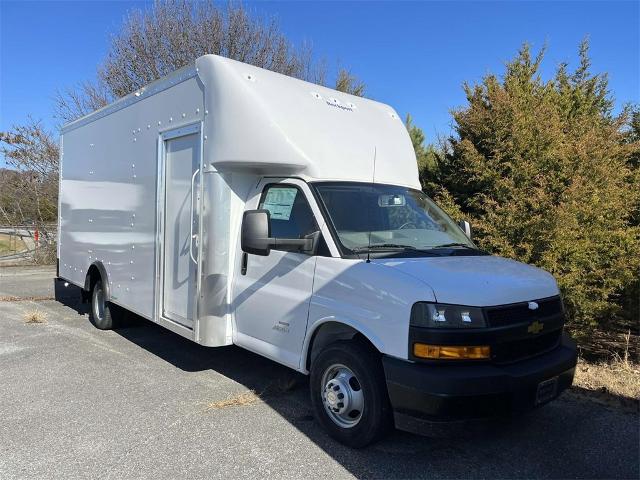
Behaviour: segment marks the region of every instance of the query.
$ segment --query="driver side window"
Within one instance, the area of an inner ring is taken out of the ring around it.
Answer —
[[[291,185],[279,184],[266,185],[262,194],[259,206],[260,209],[267,209],[270,213],[270,224],[272,237],[281,238],[303,238],[319,229],[315,220],[313,213],[303,192],[296,187]]]

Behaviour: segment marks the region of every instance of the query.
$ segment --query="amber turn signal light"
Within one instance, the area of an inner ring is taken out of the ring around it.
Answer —
[[[453,360],[472,359],[490,359],[490,346],[447,346],[433,345],[418,343],[413,344],[413,353],[415,357],[427,359],[449,359]]]

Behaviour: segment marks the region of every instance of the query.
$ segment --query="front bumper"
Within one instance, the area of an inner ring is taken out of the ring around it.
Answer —
[[[382,357],[389,396],[393,409],[397,428],[422,434],[424,424],[439,422],[448,422],[509,415],[529,410],[556,397],[572,384],[577,359],[576,346],[567,334],[563,334],[560,345],[551,351],[529,359],[506,365],[484,364],[430,364],[414,363],[389,357]],[[535,402],[539,383],[558,376],[554,395],[540,403]]]

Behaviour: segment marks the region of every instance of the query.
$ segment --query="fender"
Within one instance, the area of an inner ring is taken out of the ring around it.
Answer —
[[[110,301],[110,286],[106,269],[101,261],[98,260],[93,262],[87,270],[87,275],[86,275],[83,289],[88,292],[90,291],[91,287],[91,273],[94,268],[97,270],[101,278],[103,286],[103,290],[105,298],[105,301]]]
[[[322,325],[329,322],[341,324],[350,327],[370,341],[379,352],[384,353],[384,344],[380,338],[374,334],[369,329],[363,328],[363,325],[355,322],[348,318],[331,316],[317,319],[308,331],[305,337],[302,350],[300,357],[300,366],[299,371],[306,374],[309,373],[306,367],[306,360],[309,353],[311,342],[315,334]]]

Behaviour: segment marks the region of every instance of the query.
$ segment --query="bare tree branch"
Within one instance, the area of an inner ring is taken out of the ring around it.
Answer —
[[[297,47],[288,41],[274,18],[252,15],[242,4],[228,3],[226,7],[219,6],[211,0],[199,2],[190,2],[183,0],[156,1],[152,9],[146,10],[137,9],[130,12],[119,32],[111,38],[111,44],[106,57],[98,68],[96,82],[84,82],[75,88],[59,92],[56,98],[57,117],[65,123],[91,112],[118,98],[126,95],[194,61],[197,57],[207,54],[217,54],[290,76],[325,85],[326,73],[326,62],[315,60],[311,45],[304,43]],[[364,94],[364,84],[356,79],[350,72],[342,70],[335,85],[344,91],[358,95]]]

